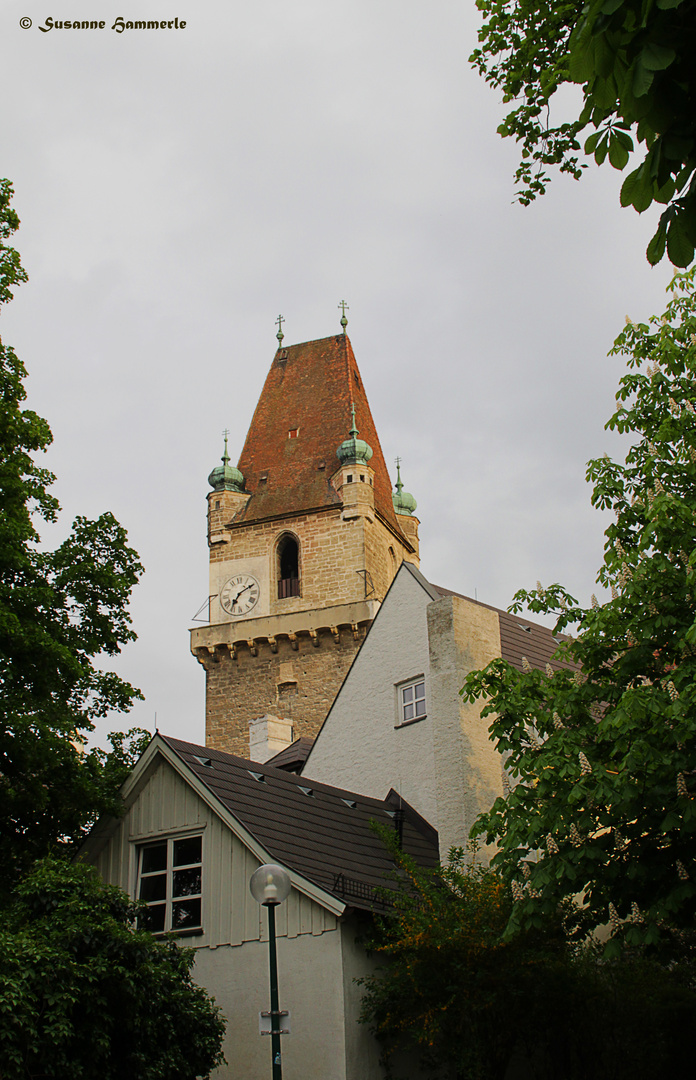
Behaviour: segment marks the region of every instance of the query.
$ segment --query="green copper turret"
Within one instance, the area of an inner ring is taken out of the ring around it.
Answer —
[[[352,425],[348,437],[337,449],[337,455],[342,465],[353,464],[368,464],[373,455],[373,451],[367,442],[358,438],[359,432],[356,426],[355,417],[355,408],[354,403],[351,408]]]
[[[400,459],[396,458],[397,472],[396,493],[392,493],[392,498],[395,512],[398,514],[411,516],[417,508],[417,502],[412,494],[403,491],[403,485],[400,475]]]
[[[224,452],[221,459],[222,465],[214,468],[208,478],[208,482],[215,491],[231,491],[244,492],[244,478],[240,470],[229,465],[228,442],[228,433],[227,429],[224,433]]]

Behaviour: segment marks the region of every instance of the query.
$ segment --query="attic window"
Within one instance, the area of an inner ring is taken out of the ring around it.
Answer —
[[[180,933],[201,932],[202,872],[202,834],[177,838],[164,839],[141,846],[138,850],[138,874],[136,897],[146,905],[145,911],[138,918],[138,925],[156,934],[172,931]]]
[[[352,809],[355,809],[357,806],[357,802],[353,800],[342,798],[341,802],[342,800],[346,805]]]
[[[261,474],[260,473],[259,480],[260,483],[265,482],[268,480],[268,474],[269,473],[265,472]]]
[[[354,370],[354,377],[357,385],[360,387],[361,385],[360,379],[357,370]]]
[[[317,467],[318,467],[319,470],[324,470],[326,467],[326,462],[324,461],[320,461]]]
[[[520,629],[528,633],[532,633],[532,629],[530,626],[526,626],[521,624],[517,624]]]
[[[264,774],[260,774],[260,773],[248,770],[251,777],[257,781],[261,783],[265,783],[266,778]]]
[[[299,786],[299,790],[309,797],[313,797],[314,795],[313,789],[307,787]]]
[[[212,768],[213,766],[212,760],[209,758],[202,757],[194,754],[194,759],[198,762],[203,766],[208,768]]]
[[[294,439],[298,437],[299,433],[299,428],[293,428],[295,429],[290,429],[288,432],[288,439]]]

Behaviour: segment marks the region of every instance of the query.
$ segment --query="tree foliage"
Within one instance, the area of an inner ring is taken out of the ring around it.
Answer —
[[[600,164],[607,160],[620,171],[627,167],[633,151],[641,155],[640,163],[624,179],[620,202],[642,213],[655,201],[666,206],[646,253],[651,265],[660,261],[666,251],[674,266],[687,267],[693,259],[696,242],[696,76],[696,0],[525,0],[476,0],[485,20],[479,32],[479,46],[469,59],[489,83],[502,91],[504,103],[516,103],[498,129],[500,135],[513,137],[523,146],[516,176],[519,200],[525,205],[546,190],[551,165],[579,179],[585,165],[579,161],[580,137],[584,133],[584,149]],[[553,97],[564,84],[582,85],[582,105],[573,119],[552,126],[549,113]]]
[[[629,321],[611,351],[627,357],[629,371],[620,382],[616,411],[606,426],[632,437],[624,465],[605,457],[589,462],[587,474],[593,485],[593,505],[614,510],[616,519],[608,528],[599,582],[611,590],[612,598],[584,609],[559,585],[516,593],[513,611],[525,604],[534,612],[556,615],[556,630],[576,626],[575,636],[559,652],[581,666],[582,672],[517,670],[500,659],[467,678],[463,692],[472,700],[486,694],[485,715],[492,716],[491,732],[505,761],[512,788],[474,827],[499,847],[492,863],[512,886],[515,899],[508,931],[537,925],[564,901],[578,899],[573,927],[579,936],[607,924],[611,930],[606,954],[617,954],[621,945],[660,947],[682,955],[693,931],[696,906],[696,299],[693,270],[674,278],[665,315],[637,325]]]
[[[0,938],[0,1074],[4,1080],[28,1080],[46,1078],[81,1080],[189,1080],[207,1076],[222,1059],[223,1020],[204,990],[195,985],[190,977],[195,953],[171,941],[157,942],[149,933],[133,928],[137,908],[120,889],[104,884],[92,868],[46,859],[17,887],[13,903],[4,912]]]
[[[106,773],[102,753],[83,754],[80,738],[93,727],[93,720],[112,711],[127,710],[140,692],[111,672],[99,670],[94,661],[101,654],[114,655],[134,637],[128,612],[129,595],[142,570],[135,551],[127,545],[126,532],[109,512],[93,521],[78,516],[67,539],[52,552],[41,545],[37,522],[54,523],[60,506],[49,490],[55,477],[33,459],[52,442],[48,423],[24,405],[26,370],[12,349],[0,340],[0,877],[3,888],[57,840],[75,840],[97,813],[114,809],[117,787],[114,782],[132,756],[122,741]],[[13,288],[27,279],[16,251],[6,243],[20,223],[10,204],[13,187],[6,180],[0,181],[0,305],[11,298]]]
[[[687,966],[670,970],[643,958],[624,956],[607,964],[592,947],[569,948],[557,921],[510,936],[505,933],[512,905],[510,892],[496,872],[465,861],[462,850],[450,852],[450,864],[433,872],[419,868],[396,848],[393,837],[382,833],[402,873],[393,908],[380,918],[368,946],[376,952],[383,965],[364,981],[363,1019],[381,1040],[387,1077],[398,1077],[402,1066],[410,1077],[415,1055],[425,1076],[450,1080],[502,1080],[511,1074],[526,1080],[644,1080],[690,1071],[692,1058],[691,1031],[696,1020],[696,994],[693,989],[693,970]]]

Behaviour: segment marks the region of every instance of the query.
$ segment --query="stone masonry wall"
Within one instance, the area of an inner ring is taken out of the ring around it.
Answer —
[[[249,757],[249,722],[267,713],[291,719],[293,723],[293,738],[316,735],[366,633],[366,626],[359,626],[356,638],[350,629],[341,628],[338,643],[330,633],[320,632],[317,636],[318,646],[314,646],[309,635],[298,635],[296,651],[287,638],[279,638],[275,654],[267,643],[257,642],[255,657],[247,645],[236,646],[233,656],[229,649],[217,649],[215,659],[206,659],[206,746],[245,757]]]

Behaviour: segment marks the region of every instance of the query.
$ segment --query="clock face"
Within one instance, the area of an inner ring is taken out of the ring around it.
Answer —
[[[259,600],[260,592],[259,582],[252,575],[242,573],[231,578],[225,583],[220,592],[220,603],[226,612],[235,617],[240,617],[245,615],[253,609]]]

